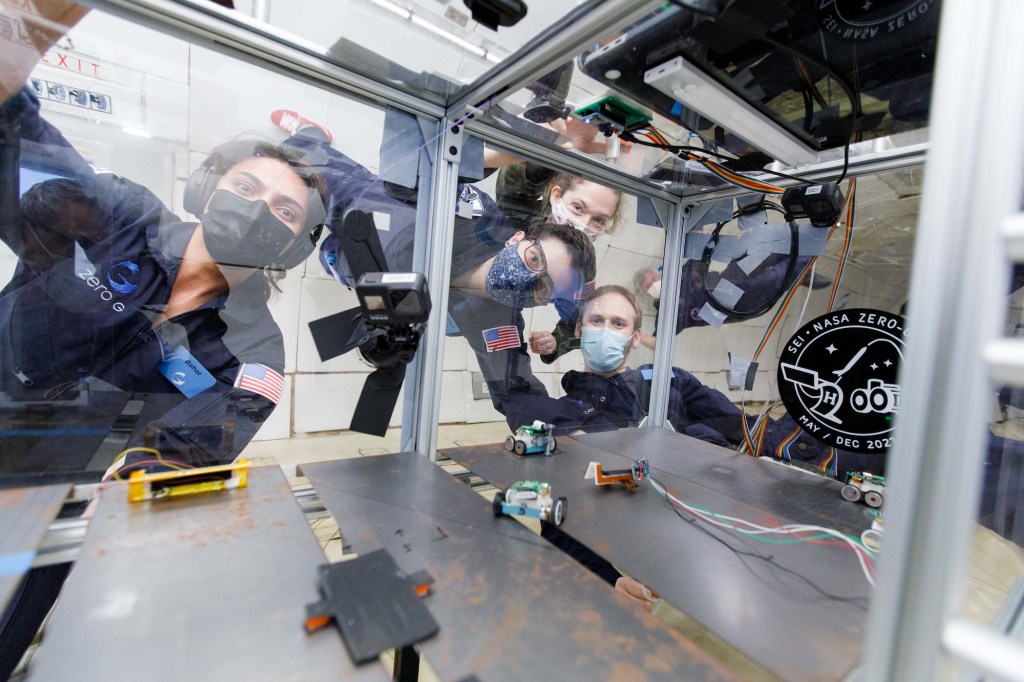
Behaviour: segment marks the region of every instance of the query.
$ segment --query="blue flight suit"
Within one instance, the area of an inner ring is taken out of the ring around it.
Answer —
[[[606,378],[590,372],[568,371],[561,380],[566,394],[563,398],[536,398],[522,405],[517,419],[526,424],[538,419],[554,425],[555,434],[567,434],[577,430],[591,432],[638,426],[646,416],[650,398],[651,366],[646,365]],[[677,432],[725,447],[732,448],[744,442],[741,411],[721,392],[703,385],[694,375],[674,367],[669,398],[668,421]],[[791,417],[785,415],[769,422],[761,455],[818,465],[832,457],[837,457],[836,472],[840,478],[849,470],[863,470],[884,473],[884,455],[863,454],[831,449],[802,430]],[[748,428],[753,431],[755,417],[746,416]]]
[[[194,309],[153,325],[164,309],[178,276],[182,253],[199,224],[180,222],[148,189],[113,174],[94,172],[55,128],[39,116],[36,97],[26,90],[13,98],[2,108],[2,116],[21,129],[23,144],[45,152],[63,174],[80,182],[96,202],[100,229],[88,238],[76,237],[75,257],[56,258],[52,268],[40,273],[21,272],[0,298],[0,328],[5,330],[0,341],[0,388],[15,399],[39,399],[60,385],[101,380],[120,391],[130,392],[159,407],[160,417],[135,427],[127,446],[142,446],[147,428],[170,460],[200,467],[234,460],[276,405],[265,396],[234,386],[241,363],[256,363],[283,375],[284,350],[281,332],[268,310],[265,279],[258,273],[227,293]],[[214,384],[188,399],[157,367],[176,349],[183,348],[213,377]],[[124,471],[154,455],[138,452],[129,454]],[[161,469],[161,464],[151,461],[142,468]]]
[[[533,421],[515,422],[519,415],[530,411],[529,404],[534,398],[547,398],[545,386],[534,376],[531,368],[522,309],[508,306],[472,292],[453,287],[448,294],[449,334],[464,337],[475,353],[494,408],[508,417],[512,429]],[[287,140],[283,145],[301,151],[303,161],[320,170],[328,187],[328,214],[338,218],[349,208],[389,214],[389,230],[378,230],[389,270],[399,272],[412,269],[416,212],[415,197],[381,181],[355,161],[333,148],[314,131],[304,131]],[[473,219],[457,215],[455,219],[451,279],[473,270],[497,254],[522,226],[508,219],[489,196],[467,185],[460,185],[459,197],[453,197],[452,210],[456,211],[460,202],[472,208]],[[321,261],[326,271],[342,283],[350,286],[354,285],[337,234],[331,234],[321,246]],[[488,351],[483,331],[502,327],[514,327],[521,343],[514,347]],[[341,229],[341,221],[332,221],[331,232]]]

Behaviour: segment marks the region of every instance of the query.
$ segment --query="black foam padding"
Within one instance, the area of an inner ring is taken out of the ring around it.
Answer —
[[[350,430],[380,437],[385,435],[399,395],[406,370],[405,363],[396,366],[377,370],[369,375],[365,382],[352,418]]]
[[[309,322],[309,327],[320,358],[324,362],[348,352],[362,343],[366,340],[368,333],[362,322],[362,311],[360,307],[350,309]]]
[[[353,279],[357,280],[362,275],[368,272],[388,272],[389,268],[373,216],[364,211],[349,208],[344,214],[341,220],[341,230],[336,229],[342,251],[351,271]]]
[[[348,561],[320,566],[318,570],[323,601],[307,606],[307,616],[311,618],[329,615],[334,617],[352,661],[361,664],[377,659],[380,654],[388,649],[405,647],[432,637],[439,631],[439,626],[423,603],[415,594],[416,580],[402,571],[387,550],[379,549]]]

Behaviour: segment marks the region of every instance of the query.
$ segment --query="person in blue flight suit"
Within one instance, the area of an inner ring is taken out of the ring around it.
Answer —
[[[642,314],[632,294],[622,286],[608,285],[597,288],[585,302],[577,330],[585,365],[584,371],[569,370],[561,379],[566,395],[558,399],[535,399],[518,418],[532,417],[555,425],[555,433],[591,432],[637,426],[646,418],[653,370],[649,364],[634,370],[628,366],[629,352],[640,345]],[[703,385],[694,375],[679,368],[673,368],[667,419],[676,431],[725,447],[734,447],[744,443],[743,419],[752,433],[755,418],[745,414],[721,392]],[[884,456],[854,453],[830,448],[803,431],[790,416],[785,416],[768,422],[762,453],[815,465],[837,458],[835,469],[840,476],[848,470],[865,470],[884,473]]]
[[[523,309],[546,304],[556,299],[573,302],[586,282],[593,279],[595,268],[594,252],[590,242],[583,233],[570,227],[551,223],[536,223],[524,231],[506,228],[507,240],[498,248],[482,242],[473,243],[474,221],[456,218],[456,244],[468,244],[453,255],[448,311],[452,322],[474,351],[487,384],[493,406],[506,417],[520,413],[534,396],[547,396],[545,388],[533,375],[524,330]]]
[[[127,446],[153,445],[163,455],[131,450],[119,471],[203,466],[232,461],[275,407],[283,387],[284,353],[282,335],[266,304],[278,278],[313,252],[324,220],[325,191],[321,177],[287,150],[258,140],[233,140],[216,147],[187,182],[183,205],[199,222],[180,221],[147,189],[124,178],[90,168],[55,127],[40,117],[37,97],[26,88],[5,102],[0,113],[5,124],[21,130],[21,140],[37,154],[41,149],[61,177],[28,189],[23,205],[21,243],[34,245],[30,251],[23,248],[18,272],[0,297],[0,368],[0,388],[15,401],[40,400],[73,386],[101,383],[144,398],[147,420],[137,425]]]
[[[544,386],[532,373],[524,329],[523,308],[552,304],[575,315],[575,306],[586,284],[596,275],[596,261],[591,241],[582,229],[540,220],[526,226],[508,219],[489,196],[463,184],[453,205],[465,208],[455,218],[448,312],[448,334],[465,337],[476,356],[494,407],[503,414],[518,414],[533,396],[547,396]],[[304,161],[319,171],[325,179],[332,233],[321,247],[321,264],[339,281],[351,287],[354,279],[347,265],[345,247],[337,232],[342,228],[340,219],[349,208],[389,214],[389,229],[382,232],[381,247],[389,270],[399,272],[412,270],[416,205],[350,158],[331,147],[322,129],[308,125],[284,141],[285,147],[302,151]]]
[[[538,419],[553,425],[556,434],[602,431],[637,426],[646,418],[650,394],[651,366],[630,369],[628,362],[629,352],[641,344],[642,313],[633,296],[627,289],[617,285],[606,285],[596,289],[584,303],[576,330],[585,364],[584,372],[572,370],[563,375],[562,385],[567,394],[561,398],[536,397],[523,405],[519,419]],[[746,418],[752,427],[752,418],[746,416],[720,392],[705,386],[693,375],[679,368],[673,368],[668,418],[678,432],[730,448],[743,442],[741,419]],[[844,469],[880,470],[884,457],[832,451],[807,435],[787,416],[769,423],[767,441],[769,453],[789,438],[798,459],[814,463],[830,456],[838,456]],[[543,523],[540,531],[544,537],[638,603],[651,607],[657,598],[638,580],[622,574],[605,559],[552,525]],[[868,458],[873,466],[861,466]]]

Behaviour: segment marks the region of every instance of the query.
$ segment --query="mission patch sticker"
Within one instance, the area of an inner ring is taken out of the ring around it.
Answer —
[[[900,315],[869,309],[851,309],[826,314],[809,322],[791,337],[781,355],[778,371],[779,392],[789,413],[803,429],[817,439],[836,448],[866,454],[885,453],[891,445],[894,417],[900,409],[901,391],[897,381],[899,365],[902,361],[906,331],[904,320]]]

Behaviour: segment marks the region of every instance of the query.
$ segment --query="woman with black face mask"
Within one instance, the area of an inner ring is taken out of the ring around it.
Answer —
[[[25,261],[0,298],[0,351],[0,389],[17,400],[63,399],[98,379],[116,389],[101,396],[116,415],[132,397],[146,403],[125,448],[134,448],[118,466],[120,477],[136,468],[155,469],[213,465],[233,461],[273,410],[284,389],[284,351],[282,335],[266,304],[274,281],[313,252],[324,220],[324,187],[321,177],[285,150],[262,141],[235,140],[216,147],[187,182],[183,204],[200,222],[181,222],[149,190],[120,176],[92,171],[56,128],[41,117],[36,96],[26,88],[0,106],[0,119],[22,131],[22,140],[36,153],[43,149],[62,177],[26,190],[19,243],[34,245],[32,264]],[[43,467],[69,468],[46,437],[34,448],[51,453],[38,459]],[[103,438],[75,443],[85,453],[98,448]],[[61,247],[45,254],[45,269],[37,251],[52,243]],[[63,235],[37,234],[41,227],[65,231]],[[69,423],[78,412],[63,410]]]

